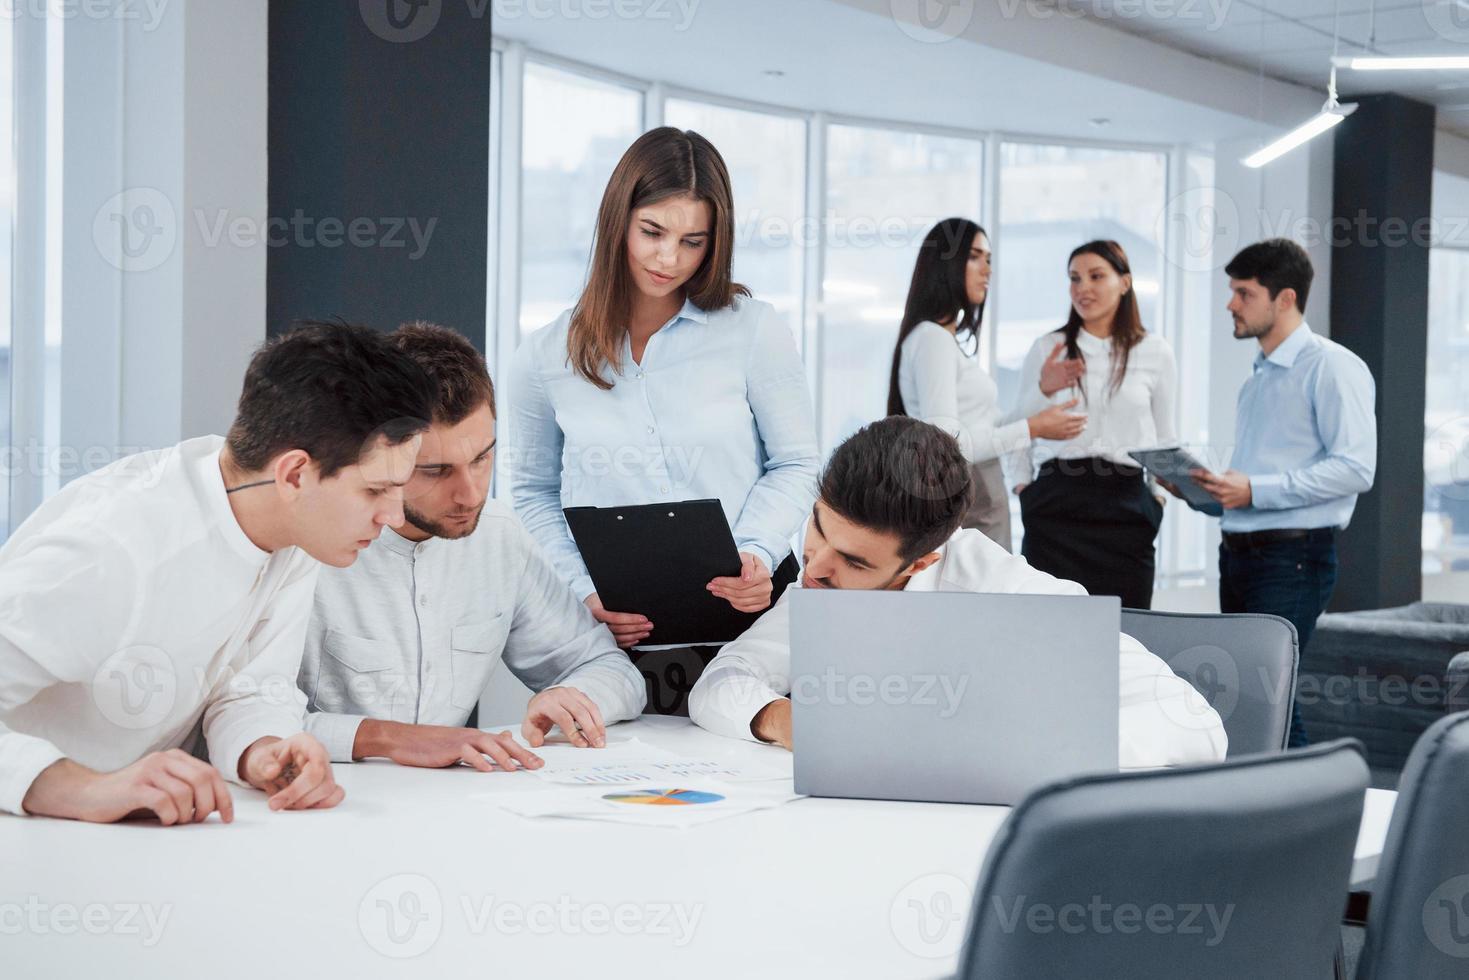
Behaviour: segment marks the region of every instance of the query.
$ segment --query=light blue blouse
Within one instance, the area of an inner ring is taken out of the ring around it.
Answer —
[[[806,375],[790,331],[768,303],[741,297],[728,309],[707,312],[689,303],[649,339],[640,365],[632,360],[630,340],[624,340],[621,362],[603,373],[615,385],[605,392],[573,372],[566,345],[571,311],[524,340],[513,362],[507,468],[516,512],[580,600],[596,591],[562,514],[562,507],[631,505],[718,497],[739,549],[757,555],[771,571],[790,553],[790,539],[800,529],[814,502],[820,457]]]

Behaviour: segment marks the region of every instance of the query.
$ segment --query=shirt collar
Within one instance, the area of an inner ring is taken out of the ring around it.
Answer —
[[[947,556],[948,542],[936,549],[940,555],[939,560],[910,578],[904,591],[913,592],[920,592],[939,591],[943,567]]]
[[[1290,369],[1302,351],[1312,342],[1313,333],[1304,320],[1299,327],[1267,357],[1261,350],[1257,352],[1256,365],[1259,366],[1268,361],[1286,369]]]
[[[671,326],[681,319],[685,319],[700,323],[708,323],[708,313],[693,303],[691,299],[687,299],[678,313],[668,325]]]
[[[1083,328],[1078,331],[1077,339],[1078,345],[1084,350],[1089,350],[1094,353],[1099,353],[1110,350],[1111,344],[1111,338],[1099,338]]]
[[[262,565],[270,559],[271,553],[259,548],[249,537],[239,523],[230,504],[219,462],[225,441],[219,437],[211,437],[219,440],[219,445],[212,451],[199,458],[198,475],[206,506],[214,515],[221,534],[231,548],[243,558],[255,564]]]
[[[408,557],[413,556],[436,539],[432,536],[422,542],[416,542],[404,537],[392,528],[385,525],[375,543],[395,553]]]

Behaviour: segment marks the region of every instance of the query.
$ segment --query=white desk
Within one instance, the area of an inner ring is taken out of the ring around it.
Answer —
[[[936,977],[952,972],[968,914],[967,894],[1006,808],[811,799],[682,831],[567,820],[525,820],[468,796],[536,777],[468,770],[417,770],[376,762],[335,767],[347,800],[334,811],[270,814],[261,793],[233,787],[236,821],[166,829],[138,824],[104,826],[0,816],[0,962],[9,977],[307,977],[576,978],[690,975],[705,978],[757,976]],[[678,719],[644,719],[613,730],[691,756],[736,760],[785,758],[784,750],[712,736]],[[1372,878],[1395,794],[1370,790],[1353,880]],[[926,937],[917,931],[917,907],[929,909]],[[407,924],[416,899],[420,915],[416,931]],[[395,911],[396,939],[387,933],[389,908]],[[419,956],[397,959],[383,954],[417,949]]]

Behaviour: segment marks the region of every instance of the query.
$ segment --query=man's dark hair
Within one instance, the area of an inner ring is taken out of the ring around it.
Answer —
[[[437,394],[433,420],[450,426],[458,424],[486,403],[495,412],[494,388],[484,358],[469,340],[454,330],[423,320],[400,325],[389,337],[396,349],[414,361],[435,383]]]
[[[911,417],[893,416],[868,424],[837,447],[828,461],[818,486],[821,501],[844,518],[870,530],[897,535],[900,539],[899,555],[906,564],[940,547],[959,527],[972,502],[974,491],[969,467],[955,438],[933,425]]]
[[[234,462],[248,472],[262,469],[280,453],[296,449],[308,452],[324,479],[357,462],[379,435],[391,445],[401,444],[428,427],[437,396],[432,380],[417,364],[397,351],[381,331],[340,321],[304,321],[290,331],[267,342],[254,354],[246,373],[236,416],[226,441]]]
[[[1266,288],[1271,299],[1275,300],[1284,288],[1295,289],[1297,311],[1304,313],[1314,273],[1313,267],[1305,249],[1295,242],[1284,238],[1275,238],[1253,244],[1240,251],[1225,267],[1225,273],[1231,278],[1241,280],[1255,279]]]

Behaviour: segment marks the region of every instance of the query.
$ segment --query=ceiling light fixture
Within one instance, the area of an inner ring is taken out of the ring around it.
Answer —
[[[1469,70],[1469,56],[1453,55],[1451,56],[1354,56],[1338,57],[1333,59],[1333,66],[1362,71],[1416,71]]]
[[[1340,104],[1337,97],[1335,67],[1331,71],[1327,100],[1318,114],[1261,149],[1243,159],[1243,164],[1248,167],[1259,168],[1286,154],[1339,124],[1358,107],[1356,103]]]

